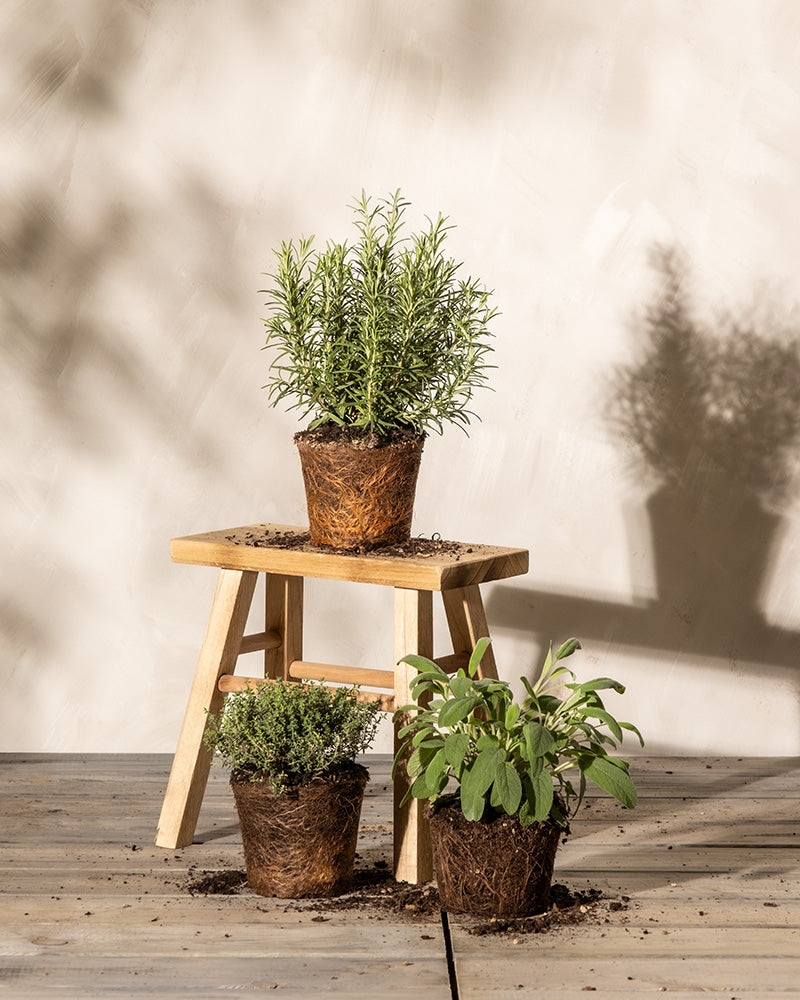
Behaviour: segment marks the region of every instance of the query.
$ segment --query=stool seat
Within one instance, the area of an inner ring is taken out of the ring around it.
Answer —
[[[170,553],[173,562],[296,576],[341,580],[431,591],[442,591],[525,574],[528,568],[528,550],[459,542],[441,544],[453,546],[455,550],[422,555],[398,554],[394,549],[360,553],[325,550],[310,545],[307,528],[273,524],[259,524],[180,537],[171,540]]]
[[[311,546],[305,527],[270,524],[256,524],[176,538],[171,541],[171,556],[174,562],[219,568],[220,575],[165,795],[155,843],[169,849],[191,845],[213,756],[203,743],[209,714],[219,713],[226,692],[276,679],[321,679],[384,689],[359,691],[359,697],[378,700],[386,712],[411,701],[410,684],[417,671],[399,660],[410,652],[433,658],[432,592],[441,591],[453,652],[436,659],[450,673],[465,665],[478,639],[489,634],[479,586],[483,583],[526,573],[529,553],[524,549],[455,542],[419,544],[365,553],[326,550]],[[313,663],[302,660],[304,578],[317,578],[382,585],[394,588],[394,668],[374,669]],[[433,875],[428,833],[421,802],[414,800],[399,808],[408,785],[404,773],[397,773],[394,791],[394,871],[398,881],[427,882]],[[265,575],[265,631],[244,635],[258,574]],[[234,673],[239,655],[264,650],[264,677],[242,677]],[[484,676],[498,676],[490,647],[480,664]]]

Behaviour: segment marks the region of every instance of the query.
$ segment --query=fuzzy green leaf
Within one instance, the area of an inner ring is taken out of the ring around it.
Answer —
[[[543,726],[539,723],[535,722],[530,722],[525,725],[524,730],[525,745],[528,753],[527,759],[531,762],[535,759],[543,756],[552,750],[554,743],[552,734]]]
[[[554,795],[552,778],[549,773],[540,771],[538,775],[530,773],[523,776],[523,798],[519,812],[520,823],[524,826],[528,826],[535,822],[540,822],[546,819],[554,810]]]
[[[435,754],[421,770],[411,786],[411,795],[416,798],[431,798],[439,794],[447,781],[446,766],[443,749]]]
[[[447,763],[444,746],[436,752],[426,769],[428,775],[429,787],[433,790],[438,784],[440,779],[445,773],[447,767]]]
[[[479,794],[464,786],[462,781],[460,793],[460,797],[463,814],[467,820],[477,822],[481,820],[484,814],[486,804],[484,794]]]
[[[447,676],[434,661],[418,654],[407,654],[398,662],[403,662],[415,667],[418,671],[436,676],[440,676],[446,680]]]
[[[418,775],[412,784],[408,794],[415,798],[429,798],[429,786],[427,773],[423,773]]]
[[[583,757],[579,759],[579,764],[582,774],[606,791],[628,808],[635,807],[637,800],[636,790],[626,768],[606,757]]]
[[[581,709],[581,715],[592,718],[596,718],[607,726],[617,740],[623,740],[623,735],[620,726],[616,719],[605,710],[597,708]]]
[[[611,678],[605,677],[600,677],[592,680],[577,684],[567,684],[565,686],[576,692],[583,693],[590,693],[598,690],[611,689],[618,693],[623,694],[626,688],[619,682]]]
[[[512,731],[514,728],[520,715],[521,707],[517,702],[513,702],[507,709],[504,722],[505,727],[507,731]]]
[[[545,820],[550,813],[554,798],[553,778],[548,770],[540,770],[538,774],[528,773],[531,783],[535,799],[535,807],[533,811],[533,820],[538,822]]]
[[[412,739],[412,746],[417,747],[427,746],[425,747],[441,746],[443,742],[443,738],[432,728],[426,727],[416,732]]]
[[[505,760],[505,751],[496,747],[490,747],[480,752],[462,778],[462,787],[467,789],[469,795],[483,795],[487,792],[495,778],[499,764]]]
[[[507,814],[512,815],[518,811],[522,797],[522,782],[514,766],[508,761],[502,761],[496,769],[493,785],[492,806],[500,805]]]
[[[462,763],[468,754],[470,746],[470,740],[468,735],[460,733],[449,733],[446,738],[444,747],[446,762],[455,768]]]
[[[619,722],[619,725],[624,729],[633,732],[638,738],[641,746],[644,747],[644,740],[638,728],[634,725],[630,723],[624,722]]]
[[[491,639],[487,637],[482,637],[477,642],[470,657],[468,668],[468,673],[470,677],[474,677],[478,671],[480,663],[487,649],[491,642]]]
[[[577,650],[582,648],[580,641],[575,638],[571,638],[563,643],[557,652],[554,659],[557,661],[565,658],[573,654]]]
[[[416,778],[420,773],[423,766],[419,749],[415,749],[409,757],[406,763],[406,771],[410,779]]]
[[[473,682],[469,677],[463,676],[455,676],[450,679],[449,683],[452,694],[457,698],[463,698],[473,690]]]
[[[438,715],[438,724],[442,727],[448,727],[460,722],[464,721],[479,703],[479,699],[473,695],[470,695],[465,697],[452,699],[444,703]]]
[[[409,777],[414,778],[420,774],[429,767],[431,762],[439,750],[431,747],[417,747],[410,755],[406,764],[406,770]]]

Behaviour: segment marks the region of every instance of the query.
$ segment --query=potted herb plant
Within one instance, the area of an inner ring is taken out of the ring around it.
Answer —
[[[561,661],[581,646],[575,638],[563,644],[555,654],[550,650],[537,683],[521,678],[528,696],[521,702],[516,701],[507,681],[478,677],[478,667],[490,640],[483,638],[476,645],[467,669],[450,676],[431,660],[414,654],[404,659],[419,671],[411,684],[415,703],[397,709],[404,724],[394,767],[405,766],[411,784],[407,796],[429,800],[431,837],[441,905],[447,911],[487,917],[521,917],[544,911],[548,904],[555,857],[559,841],[582,801],[587,781],[592,781],[630,809],[636,804],[636,793],[627,762],[609,754],[622,739],[624,728],[641,736],[634,725],[617,721],[605,708],[598,692],[606,688],[623,693],[623,685],[607,677],[579,683]],[[446,791],[452,780],[456,791]]]
[[[231,784],[240,820],[248,883],[257,894],[285,898],[338,895],[348,889],[352,878],[360,812],[368,771],[354,760],[371,742],[378,724],[379,703],[359,700],[357,690],[350,687],[328,688],[320,684],[277,680],[228,694],[221,715],[210,716],[205,743],[220,754],[223,764],[231,768]]]
[[[474,390],[486,383],[490,346],[488,326],[497,311],[489,305],[490,293],[475,279],[460,276],[462,265],[445,255],[445,242],[451,226],[441,214],[420,232],[404,237],[406,202],[399,193],[375,202],[363,192],[353,205],[357,235],[354,242],[328,243],[324,250],[313,250],[313,236],[283,243],[276,249],[277,267],[267,290],[266,347],[274,353],[265,388],[273,405],[287,399],[311,422],[295,436],[304,475],[311,543],[349,549],[366,549],[408,541],[421,454],[426,434],[452,422],[465,428],[474,414],[468,408]]]

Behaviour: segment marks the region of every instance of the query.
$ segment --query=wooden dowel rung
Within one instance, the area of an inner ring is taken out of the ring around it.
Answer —
[[[223,674],[219,679],[217,687],[221,692],[226,693],[236,692],[250,688],[255,688],[261,684],[265,683],[268,679],[262,678],[247,677],[231,674]]]
[[[289,676],[296,678],[323,680],[338,683],[361,685],[367,685],[392,690],[394,686],[394,671],[350,667],[303,661],[293,661],[289,668]]]
[[[277,683],[276,679],[270,678],[264,678],[248,677],[231,674],[225,674],[220,677],[217,688],[224,693],[229,693],[257,687],[266,683]],[[369,702],[378,701],[383,711],[390,712],[394,711],[394,696],[385,694],[381,692],[358,689],[355,694],[358,701]],[[332,690],[336,689],[330,685],[323,685]]]
[[[243,638],[240,646],[239,655],[250,652],[275,649],[281,646],[282,640],[280,633],[274,630],[268,630],[268,631],[246,635]]]

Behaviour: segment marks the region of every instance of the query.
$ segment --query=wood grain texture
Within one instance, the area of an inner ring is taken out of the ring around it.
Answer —
[[[266,647],[264,664],[265,676],[288,679],[290,663],[303,657],[303,647],[304,581],[302,577],[288,576],[269,572],[265,577],[265,630],[274,631],[282,638],[279,647]]]
[[[190,895],[186,886],[201,873],[243,868],[241,841],[226,772],[212,768],[193,846],[166,852],[149,841],[169,771],[169,755],[0,754],[0,994],[22,1000],[52,997],[220,998],[236,994],[300,998],[316,995],[446,1000],[450,997],[439,922],[408,924],[395,914],[351,910],[322,914],[244,891],[236,895]],[[599,888],[626,907],[544,934],[473,937],[459,918],[451,919],[462,1000],[504,1000],[511,997],[578,1000],[588,994],[608,1000],[641,1000],[662,994],[686,1000],[715,996],[745,1000],[798,996],[797,970],[800,941],[800,759],[683,759],[650,757],[633,760],[641,804],[628,812],[604,794],[591,792],[556,860],[556,879],[574,889]],[[359,838],[360,865],[392,862],[392,789],[389,756],[362,758],[370,770]]]
[[[225,674],[219,678],[218,689],[225,694],[250,689],[254,689],[264,684],[278,682],[277,678],[264,678]],[[362,702],[378,702],[382,711],[390,712],[394,710],[394,696],[380,691],[360,688],[355,693],[356,700]],[[336,689],[335,685],[321,685],[331,691]]]
[[[260,546],[244,543],[249,534],[266,530],[301,533],[307,529],[301,527],[269,524],[243,526],[176,538],[171,541],[171,557],[175,562],[303,577],[334,579],[422,590],[442,590],[465,587],[524,574],[528,569],[528,550],[465,543],[459,555],[432,555],[427,557],[362,555]]]
[[[207,628],[189,697],[157,829],[156,844],[165,848],[184,846],[191,843],[211,763],[211,754],[203,744],[209,714],[218,713],[222,706],[223,696],[218,687],[219,676],[234,671],[239,654],[257,577],[257,573],[232,570],[221,570]]]
[[[281,634],[274,630],[270,630],[259,633],[254,633],[243,636],[239,651],[239,655],[257,651],[268,651],[276,649],[280,647],[282,643],[282,639]]]
[[[497,579],[527,570],[527,551],[483,546],[463,546],[453,555],[368,557],[257,545],[253,541],[275,533],[300,532],[287,526],[255,525],[174,539],[171,552],[177,561],[222,567],[220,581],[247,580],[248,591],[243,622],[237,600],[222,596],[219,588],[212,610],[213,631],[204,642],[155,842],[167,848],[190,843],[210,760],[202,742],[208,712],[219,711],[222,695],[257,685],[262,679],[234,676],[238,654],[263,649],[265,679],[307,678],[370,686],[359,697],[378,701],[386,712],[411,701],[410,684],[416,670],[399,662],[393,672],[302,661],[304,577],[313,576],[392,585],[395,591],[394,659],[398,661],[409,652],[433,656],[432,590],[441,590],[455,653],[444,660],[448,669],[457,669],[488,629],[478,581]],[[399,808],[407,787],[398,771],[395,870],[407,882],[427,881],[432,871],[428,833],[422,806],[415,800]],[[265,628],[263,632],[242,636],[257,573],[265,575]],[[485,653],[481,674],[497,676],[492,649]],[[393,689],[392,695],[374,691],[374,687]]]
[[[368,668],[361,668],[304,661],[294,661],[290,666],[289,673],[292,678],[319,680],[355,685],[366,685],[393,690],[394,686],[394,675],[392,671]]]
[[[429,591],[395,589],[394,657],[396,662],[394,695],[396,709],[412,702],[410,684],[416,673],[416,669],[400,661],[405,655],[415,653],[431,658],[433,643],[433,618],[432,595]],[[395,781],[394,796],[394,869],[397,880],[418,883],[429,881],[433,876],[433,868],[430,838],[424,803],[414,798],[400,806],[409,786],[404,768],[399,767]],[[400,744],[398,734],[405,723],[405,716],[399,715],[395,723],[394,754],[398,752]]]
[[[479,586],[473,585],[443,592],[442,596],[453,647],[456,653],[470,655],[475,647],[479,639],[490,635]],[[494,652],[490,644],[485,651],[478,669],[478,677],[498,678]]]

